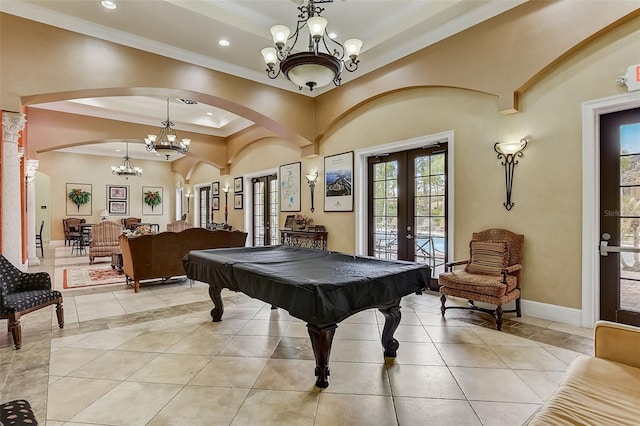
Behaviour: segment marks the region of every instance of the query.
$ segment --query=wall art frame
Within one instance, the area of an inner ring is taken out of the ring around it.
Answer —
[[[220,198],[218,197],[212,197],[212,210],[216,211],[220,210]]]
[[[142,215],[163,215],[163,208],[165,201],[163,191],[163,187],[149,186],[142,186]],[[159,201],[152,201],[158,199],[159,196]]]
[[[353,151],[343,153],[324,157],[324,212],[349,212],[353,211],[353,187],[354,165],[354,155]]]
[[[234,194],[234,209],[239,210],[243,209],[243,195],[241,194]]]
[[[301,162],[296,162],[288,164],[279,167],[279,190],[280,212],[301,212]]]
[[[108,203],[108,211],[109,215],[127,215],[128,213],[128,202],[126,201],[110,200]]]
[[[107,196],[109,200],[128,200],[128,186],[118,185],[107,185]]]
[[[243,191],[243,178],[241,177],[236,177],[238,178],[234,178],[234,193],[244,192]]]
[[[74,183],[67,183],[66,186],[65,196],[66,202],[66,216],[92,216],[92,203],[93,199],[92,190],[92,184]],[[80,201],[77,205],[69,194],[73,193],[77,193],[80,197],[73,197],[77,200],[86,199],[86,195],[82,195],[88,193],[88,200],[83,203]]]
[[[211,195],[214,196],[214,197],[219,195],[220,189],[220,182],[213,182],[211,185]]]

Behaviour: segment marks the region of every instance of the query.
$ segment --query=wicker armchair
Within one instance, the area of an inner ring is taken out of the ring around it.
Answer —
[[[441,298],[441,311],[443,318],[447,309],[457,308],[478,310],[492,314],[496,319],[496,330],[502,330],[502,312],[516,312],[517,316],[521,317],[520,298],[521,272],[522,268],[524,235],[516,234],[504,229],[490,229],[478,233],[474,233],[470,245],[470,259],[446,264],[446,270],[451,271],[439,274],[439,279]],[[469,306],[445,306],[447,295],[468,299]],[[498,306],[493,310],[477,306],[473,302],[480,302]],[[503,311],[502,306],[515,299],[515,309]],[[464,270],[454,271],[453,266],[466,265]]]
[[[127,217],[129,218],[125,218],[121,219],[122,226],[126,229],[133,230],[137,227],[139,223],[141,223],[142,218],[131,217]]]
[[[112,257],[113,254],[121,253],[119,239],[119,237],[122,233],[122,226],[114,222],[108,221],[104,221],[93,226],[91,232],[92,234],[89,246],[89,258],[91,265],[96,257]]]
[[[62,219],[64,232],[65,242],[65,247],[68,242],[70,246],[76,239],[80,238],[80,224],[86,223],[86,219],[74,218],[66,218]]]
[[[15,348],[20,350],[22,338],[21,331],[20,316],[56,303],[56,311],[59,327],[64,328],[64,317],[62,305],[63,299],[60,292],[51,289],[51,280],[49,274],[45,272],[31,273],[24,273],[11,264],[4,256],[0,255],[0,319],[8,319],[8,329],[12,334]]]
[[[194,226],[185,220],[177,220],[168,224],[167,225],[167,231],[172,232],[180,232],[186,229],[192,228]]]

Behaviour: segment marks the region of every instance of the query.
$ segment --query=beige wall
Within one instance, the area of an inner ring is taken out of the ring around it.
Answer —
[[[88,223],[98,223],[100,219],[99,214],[102,209],[107,208],[107,196],[106,189],[107,185],[123,185],[129,187],[128,196],[128,204],[129,210],[127,215],[109,215],[108,220],[119,222],[121,218],[132,216],[142,218],[142,222],[155,223],[159,224],[161,230],[166,230],[166,224],[173,220],[175,209],[175,186],[169,162],[133,160],[136,166],[143,168],[143,177],[125,179],[111,174],[111,166],[120,164],[123,159],[116,157],[107,157],[51,152],[41,154],[39,167],[38,171],[50,177],[50,204],[49,208],[50,222],[50,240],[64,240],[62,219],[66,217],[84,217]],[[76,216],[72,211],[67,214],[66,183],[83,183],[92,185],[92,216]],[[142,215],[142,186],[150,186],[163,187],[162,215]],[[41,200],[36,199],[36,206],[41,205]]]
[[[443,87],[422,87],[375,95],[360,103],[327,129],[323,128],[318,157],[300,158],[299,146],[278,138],[260,139],[233,154],[230,175],[220,176],[216,168],[199,164],[184,186],[216,181],[232,186],[234,177],[245,176],[301,160],[303,174],[317,170],[322,173],[324,156],[446,131],[453,131],[455,140],[455,203],[454,232],[455,258],[464,258],[471,232],[496,226],[523,233],[526,237],[523,293],[524,299],[573,308],[581,308],[581,189],[582,164],[581,103],[587,100],[616,95],[624,91],[614,80],[630,65],[640,63],[640,18],[636,18],[574,53],[520,95],[520,113],[502,116],[497,96],[481,92]],[[109,166],[120,160],[55,153],[40,153],[40,170],[51,178],[51,239],[62,239],[61,219],[66,216],[64,209],[64,182],[93,183],[94,198],[92,223],[98,220],[97,214],[104,205],[106,184],[124,182],[110,174]],[[355,251],[355,213],[323,213],[321,182],[316,189],[316,213],[309,213],[309,193],[302,178],[302,212],[328,228],[330,249],[348,252]],[[531,141],[516,170],[513,196],[514,208],[508,213],[502,205],[505,199],[503,170],[492,147],[495,142],[526,137]],[[146,170],[142,181],[131,179],[124,183],[130,185],[131,215],[139,215],[141,208],[140,186],[150,184],[165,187],[165,197],[174,198],[176,182],[166,163],[135,162]],[[237,229],[245,229],[243,211],[233,209],[233,193],[229,194],[229,222]],[[76,81],[47,89],[46,79],[38,78],[40,91],[83,89]],[[165,206],[163,217],[142,218],[146,221],[165,223],[173,218],[173,200]],[[479,76],[503,76],[510,71],[487,63]],[[357,83],[358,79],[348,84],[350,90],[337,90],[330,97],[348,94]],[[11,18],[13,32],[21,34],[20,23]],[[3,93],[14,90],[3,76]],[[161,76],[154,76],[158,88],[165,83]],[[189,90],[216,91],[208,86]],[[313,133],[305,127],[299,133],[307,135]],[[216,213],[215,220],[221,221],[222,211]],[[74,61],[63,61],[68,68]],[[125,57],[134,55],[127,49]],[[18,47],[28,49],[28,43]],[[280,215],[281,226],[285,215]]]

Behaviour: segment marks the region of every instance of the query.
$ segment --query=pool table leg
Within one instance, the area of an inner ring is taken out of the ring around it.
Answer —
[[[382,344],[384,348],[384,356],[390,358],[395,358],[397,355],[397,350],[399,346],[399,343],[393,336],[401,320],[401,316],[399,303],[399,299],[386,306],[378,307],[379,311],[385,316],[385,323],[382,335]]]
[[[308,331],[311,341],[316,361],[315,375],[317,376],[316,385],[319,388],[327,388],[329,384],[328,377],[330,375],[329,362],[330,353],[332,342],[337,326],[335,323],[327,326],[319,327],[312,324],[307,324]]]
[[[214,308],[210,312],[211,317],[213,322],[217,322],[221,321],[224,310],[223,304],[221,296],[221,288],[215,285],[211,284],[209,286],[209,294],[211,299],[214,304]]]

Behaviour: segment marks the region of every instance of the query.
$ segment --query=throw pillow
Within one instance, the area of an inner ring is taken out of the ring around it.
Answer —
[[[470,245],[470,261],[464,270],[469,273],[488,275],[501,275],[501,269],[508,266],[508,245],[506,241],[490,242],[471,240]]]

